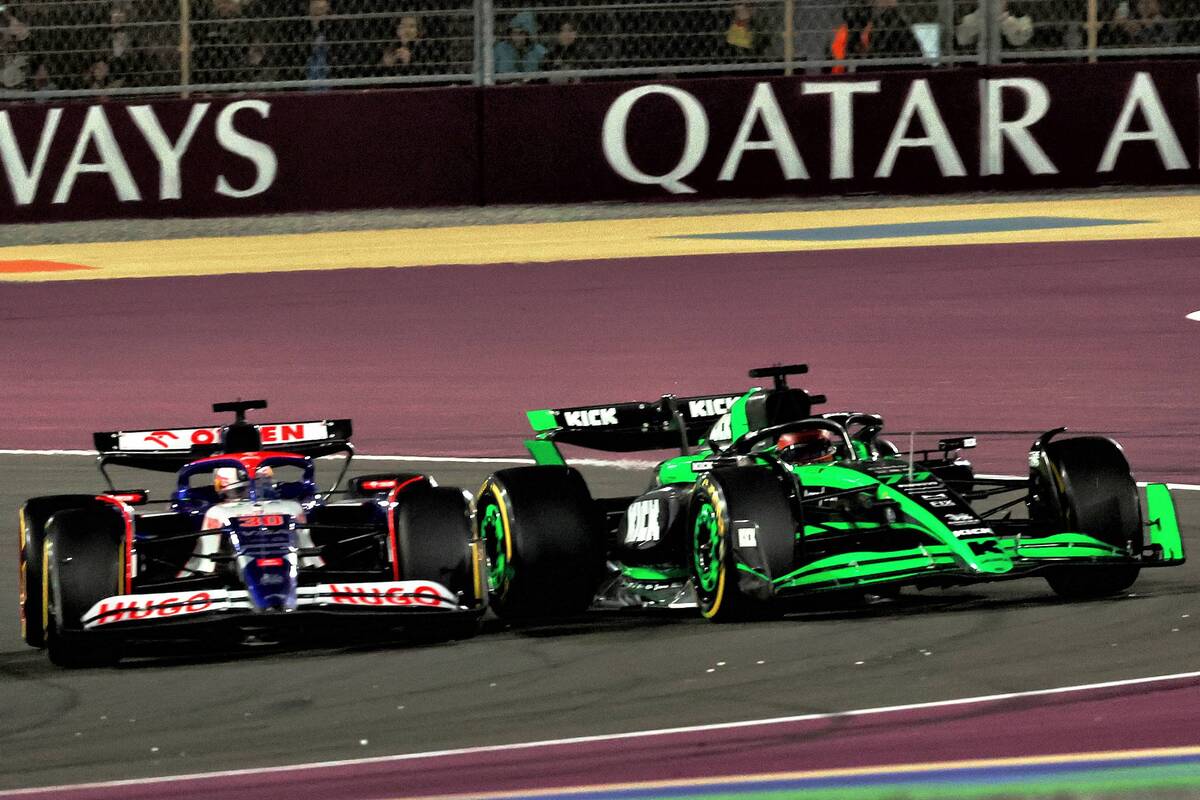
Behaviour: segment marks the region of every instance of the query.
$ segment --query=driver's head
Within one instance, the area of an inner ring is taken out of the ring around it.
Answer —
[[[241,499],[247,496],[248,482],[242,479],[237,468],[231,467],[218,467],[213,474],[213,484],[218,496],[224,499]]]
[[[780,434],[776,442],[776,455],[785,462],[797,464],[818,463],[825,463],[833,461],[836,450],[834,435],[830,431],[818,428]]]

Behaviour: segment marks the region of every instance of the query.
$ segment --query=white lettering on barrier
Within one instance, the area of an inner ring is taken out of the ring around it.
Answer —
[[[831,110],[830,119],[830,178],[835,180],[854,178],[853,156],[854,150],[853,95],[858,94],[876,94],[880,92],[881,81],[874,81],[817,83],[804,83],[802,90],[803,95],[815,95],[826,94],[830,95]]]
[[[1190,167],[1177,135],[1164,108],[1153,79],[1147,72],[1137,72],[1134,77],[1117,121],[1111,133],[1096,172],[1112,172],[1124,142],[1139,141],[1152,141],[1166,170],[1182,170]],[[1128,129],[1139,109],[1146,122],[1148,130],[1135,132]]]
[[[739,129],[718,177],[720,181],[733,181],[745,150],[769,150],[774,152],[785,180],[807,179],[809,175],[770,84],[765,82],[758,82],[755,87],[751,100],[743,116]],[[757,120],[762,120],[768,138],[764,140],[749,140]]]
[[[633,88],[619,96],[606,113],[602,130],[602,148],[609,165],[619,175],[633,183],[648,185],[659,185],[674,194],[695,193],[695,189],[682,182],[700,163],[708,147],[709,125],[707,115],[700,101],[693,95],[679,88],[658,84]],[[685,136],[683,150],[675,167],[661,175],[651,175],[642,171],[633,163],[628,150],[627,131],[628,118],[634,105],[641,99],[652,94],[661,94],[672,98],[684,114]]]
[[[980,175],[1004,175],[1004,140],[1008,141],[1032,174],[1057,174],[1058,170],[1027,129],[1043,118],[1050,108],[1050,96],[1045,84],[1033,78],[1007,78],[980,81],[980,94],[983,104],[983,129],[981,136]],[[1024,95],[1025,109],[1017,120],[1004,121],[1003,89],[1019,90]]]
[[[87,108],[70,156],[58,180],[51,202],[58,205],[70,203],[80,174],[95,173],[107,175],[120,202],[140,202],[142,196],[107,115],[121,106],[94,105]],[[271,188],[278,174],[278,158],[270,145],[247,136],[236,129],[234,122],[239,111],[250,110],[264,119],[270,116],[271,103],[260,100],[243,100],[225,105],[215,119],[215,134],[218,145],[230,153],[249,160],[255,168],[255,180],[245,189],[234,188],[223,174],[217,177],[214,191],[227,197],[242,198],[260,194]],[[37,198],[56,137],[60,130],[64,108],[51,108],[46,112],[31,161],[26,161],[8,109],[0,109],[0,159],[15,205],[31,205]],[[159,164],[159,200],[182,199],[182,163],[212,103],[204,102],[194,104],[177,139],[173,143],[164,130],[152,105],[129,106],[126,110]],[[84,161],[93,148],[99,161]]]
[[[27,205],[33,202],[49,155],[50,148],[63,113],[62,108],[54,108],[49,110],[40,134],[32,165],[26,166],[7,110],[0,110],[0,156],[16,205]]]
[[[264,119],[270,117],[271,103],[260,100],[245,100],[232,103],[223,108],[217,117],[216,134],[218,143],[227,150],[252,162],[256,169],[256,178],[250,187],[238,190],[232,187],[224,175],[219,176],[216,183],[216,192],[229,197],[243,198],[261,194],[273,185],[278,171],[278,159],[273,149],[268,145],[238,132],[233,123],[235,115],[244,108],[256,112]]]
[[[129,106],[128,112],[153,152],[159,164],[160,172],[159,199],[178,199],[182,198],[180,163],[200,124],[211,104],[206,102],[193,105],[190,110],[188,119],[176,142],[172,143],[163,129],[151,105]]]
[[[141,196],[109,123],[103,106],[91,106],[86,113],[84,124],[52,200],[53,204],[64,204],[68,202],[78,175],[85,173],[107,173],[120,202],[140,201]],[[83,162],[91,143],[95,144],[100,160],[96,162]]]
[[[926,79],[916,79],[912,83],[875,174],[877,178],[891,177],[900,148],[927,147],[932,149],[942,177],[960,177],[966,175],[966,170],[943,120]],[[925,135],[910,137],[906,135],[914,117],[919,117]]]

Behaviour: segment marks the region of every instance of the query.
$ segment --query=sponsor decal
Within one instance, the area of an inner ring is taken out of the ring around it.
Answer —
[[[613,407],[605,408],[589,409],[563,412],[564,424],[568,427],[588,427],[617,425],[617,409]]]
[[[708,438],[713,441],[722,442],[729,442],[732,438],[731,415],[727,413],[718,419],[710,430]]]
[[[710,471],[714,468],[715,464],[713,461],[697,461],[691,463],[691,468],[694,473],[701,473]]]
[[[219,441],[221,427],[208,427],[145,431],[119,432],[117,450],[124,451],[188,450],[195,445],[211,445]],[[264,445],[323,440],[328,438],[328,428],[325,422],[302,422],[256,425]]]
[[[955,531],[954,533],[956,537],[979,536],[994,536],[994,530],[989,527],[977,527],[975,528],[966,529]]]
[[[627,530],[624,540],[625,544],[653,543],[660,541],[660,524],[659,501],[654,499],[634,502],[629,507],[626,513]]]
[[[929,505],[934,508],[938,508],[953,507],[955,504],[953,500],[945,499],[947,500],[936,500],[929,502]]]
[[[48,108],[35,141],[18,142],[9,110],[0,110],[0,159],[16,206],[24,206],[48,199],[55,205],[71,203],[81,174],[105,174],[119,202],[129,203],[151,198],[146,174],[138,181],[127,156],[133,149],[148,149],[157,163],[156,195],[158,200],[179,200],[183,198],[185,156],[202,126],[205,138],[214,138],[225,167],[233,165],[231,156],[249,161],[255,171],[253,181],[244,188],[234,187],[222,171],[203,192],[233,198],[245,198],[261,194],[273,186],[278,172],[278,156],[270,144],[248,137],[235,126],[240,111],[268,119],[272,104],[262,100],[241,100],[229,104],[210,115],[211,102],[199,102],[190,106],[188,117],[174,142],[163,126],[153,105],[88,106],[80,126],[59,136],[65,109]],[[52,149],[64,149],[73,136],[70,159],[53,173],[46,169]],[[140,133],[140,142],[123,133],[131,124]],[[35,156],[27,162],[23,148]],[[99,160],[86,160],[92,154]]]
[[[699,400],[689,400],[687,407],[687,414],[690,419],[697,419],[717,416],[728,411],[731,406],[738,398],[734,397],[711,398]]]
[[[1031,468],[1037,468],[1040,466],[1042,458],[1042,452],[1034,450],[1036,451],[1030,451],[1028,455],[1028,463]]]
[[[204,612],[217,608],[217,600],[225,600],[225,592],[202,591],[190,594],[163,593],[146,595],[130,595],[111,597],[96,603],[84,617],[86,627],[94,627],[118,622],[168,618]]]
[[[920,481],[922,482],[906,483],[900,483],[896,484],[896,488],[903,491],[910,491],[934,488],[942,485],[936,481]]]
[[[398,482],[394,479],[374,479],[360,482],[360,486],[363,490],[370,491],[388,490],[396,488]]]
[[[328,601],[335,605],[370,607],[409,607],[413,606],[434,607],[457,607],[457,599],[445,588],[429,582],[406,581],[386,583],[331,584],[320,586],[321,594],[328,596]]]
[[[756,528],[752,527],[739,527],[737,530],[737,542],[739,547],[757,547],[756,536]]]
[[[236,526],[243,528],[262,527],[282,527],[285,523],[285,517],[281,515],[260,515],[258,516],[251,516],[235,517]]]
[[[945,516],[944,520],[948,525],[953,526],[967,525],[975,523],[979,520],[974,514],[957,512],[948,514]]]

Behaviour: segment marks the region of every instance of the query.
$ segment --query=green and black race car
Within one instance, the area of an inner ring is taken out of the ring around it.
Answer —
[[[592,606],[696,606],[713,621],[753,618],[786,609],[788,599],[832,591],[886,595],[906,585],[925,589],[1040,575],[1061,597],[1086,598],[1115,594],[1131,586],[1142,568],[1182,564],[1184,554],[1173,501],[1165,484],[1148,484],[1143,502],[1121,447],[1111,439],[1093,436],[1064,438],[1062,427],[1039,436],[1029,450],[1029,478],[981,478],[958,452],[975,445],[975,438],[942,439],[936,449],[903,453],[880,435],[884,421],[877,414],[857,412],[813,413],[826,398],[787,385],[787,376],[808,372],[804,364],[750,370],[751,378],[772,378],[772,386],[746,392],[527,412],[537,436],[526,444],[538,465],[498,471],[485,481],[476,500],[477,522],[486,547],[492,607],[503,617],[535,617],[578,612]],[[658,464],[650,487],[637,497],[593,498],[581,474],[564,462],[558,443],[616,452],[647,451],[677,447],[681,453]]]

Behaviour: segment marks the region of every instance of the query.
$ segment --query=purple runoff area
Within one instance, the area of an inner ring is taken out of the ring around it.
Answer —
[[[201,778],[170,783],[173,800],[256,800],[263,796],[286,796],[294,800],[316,800],[491,793],[597,784],[597,775],[607,784],[657,780],[699,779],[741,774],[758,774],[1000,758],[1123,751],[1135,740],[1141,749],[1197,746],[1195,720],[1200,712],[1200,680],[1192,678],[1166,682],[953,706],[645,737],[399,760]],[[64,800],[156,800],[163,795],[164,784],[149,783],[85,789],[53,794]]]
[[[1200,371],[1193,367],[1200,324],[1184,317],[1200,307],[1199,239],[929,247],[291,273],[3,285],[0,297],[0,448],[88,448],[91,431],[213,423],[212,401],[265,396],[272,404],[260,421],[352,416],[361,452],[517,456],[528,430],[523,410],[540,407],[655,399],[661,395],[743,390],[748,366],[807,361],[813,370],[798,383],[830,397],[829,409],[878,410],[894,431],[979,432],[982,446],[972,456],[983,471],[1024,472],[1024,452],[1036,432],[1060,425],[1118,436],[1140,478],[1198,480],[1196,452]]]

